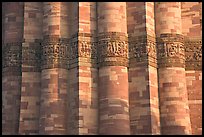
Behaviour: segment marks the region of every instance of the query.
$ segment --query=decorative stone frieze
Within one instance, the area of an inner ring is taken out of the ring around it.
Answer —
[[[99,66],[127,66],[128,64],[128,44],[127,37],[125,34],[121,33],[111,32],[113,33],[109,33],[99,34],[98,41],[98,60]]]
[[[133,37],[130,39],[129,46],[129,54],[130,66],[137,65],[139,63],[147,63],[155,67],[157,66],[157,62],[156,57],[157,59],[156,53],[157,53],[156,49],[155,38],[150,36],[136,36],[138,37]]]
[[[188,70],[202,70],[202,40],[186,40],[184,41],[185,49],[185,62],[186,64],[185,69]]]
[[[78,42],[79,46],[78,44],[79,52],[79,57],[90,58],[96,58],[97,57],[96,50],[96,45],[97,43],[96,42],[84,41],[80,41]]]
[[[22,44],[21,42],[17,42],[15,43],[6,43],[3,47],[2,52],[3,50],[2,54],[3,64],[3,68],[11,67],[15,67],[20,68],[21,66],[22,60],[21,62],[22,52]]]
[[[178,34],[163,34],[159,37],[161,38],[157,38],[157,52],[158,62],[159,68],[164,67],[185,67],[185,54],[184,49],[183,36]]]
[[[41,59],[42,59],[41,65],[42,69],[59,68],[63,68],[67,69],[68,67],[68,45],[69,47],[68,39],[50,38],[49,39],[45,39],[42,44],[42,55]]]
[[[70,55],[69,53],[69,58],[70,60],[75,59],[79,57],[95,59],[97,58],[97,50],[96,48],[97,44],[98,43],[93,41],[93,36],[89,33],[78,33],[74,35],[73,35],[70,41],[70,46],[68,48]]]
[[[29,45],[28,47],[22,46],[22,64],[25,65],[36,67],[39,67],[41,62],[40,59],[41,61],[41,43],[32,43],[32,46]]]

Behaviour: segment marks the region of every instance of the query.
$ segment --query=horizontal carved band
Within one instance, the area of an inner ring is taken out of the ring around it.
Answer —
[[[146,63],[150,65],[156,66],[157,62],[156,49],[156,39],[153,37],[148,36],[144,36],[142,37],[141,36],[137,37],[131,38],[131,42],[129,42],[129,52],[130,66],[132,66],[132,64],[137,64]],[[149,60],[151,60],[151,65],[149,61]]]
[[[100,38],[98,42],[98,62],[99,66],[111,66],[113,65],[118,66],[116,65],[123,66],[127,66],[128,64],[128,46],[127,37],[124,35],[117,35],[117,33],[111,33],[110,35],[106,34],[104,37],[104,35],[99,37]]]
[[[183,37],[180,35],[162,35],[162,37],[158,38],[157,39],[157,52],[158,64],[159,68],[164,67],[185,67],[185,54],[184,50]]]
[[[68,54],[69,54],[68,50],[69,42],[68,44],[68,39],[45,39],[42,44],[42,55],[41,60],[42,58],[41,67],[42,69],[59,68],[63,68],[67,69],[68,67]]]
[[[202,40],[187,40],[184,42],[185,48],[185,62],[186,64],[185,69],[188,70],[202,70]]]
[[[21,63],[22,51],[22,44],[21,42],[18,42],[14,43],[7,43],[3,46],[2,55],[3,64],[2,65],[3,68],[10,67],[16,67],[20,69],[21,67],[22,61]]]

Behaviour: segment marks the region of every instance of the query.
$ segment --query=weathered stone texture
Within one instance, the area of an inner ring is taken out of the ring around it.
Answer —
[[[160,34],[170,33],[177,34],[182,34],[181,21],[181,2],[155,2],[155,13],[156,13],[155,17],[156,35],[156,36],[160,36]]]
[[[190,111],[191,122],[192,134],[194,134],[198,135],[202,134],[202,73],[201,71],[189,70],[187,71],[186,72],[186,83],[188,94],[188,100]]]
[[[142,36],[147,34],[151,36],[155,36],[155,30],[154,13],[154,3],[152,2],[127,2],[127,17],[128,23],[127,21],[128,27],[127,26],[128,30],[129,37],[134,36]]]
[[[37,135],[39,131],[39,122],[40,104],[40,90],[41,86],[40,77],[40,73],[38,72],[23,72],[22,75],[21,95],[20,117],[19,134],[33,134]]]
[[[160,134],[159,104],[158,99],[158,92],[157,73],[157,69],[153,67],[150,66],[146,67],[147,66],[142,67],[138,66],[140,67],[129,68],[129,74],[128,72],[129,78],[129,91],[130,111],[130,116],[131,134]]]
[[[79,76],[79,122],[79,134],[97,134],[98,128],[98,87],[98,82],[97,78],[98,79],[97,75],[98,71],[96,68],[91,68],[88,66],[79,66],[78,74]]]
[[[201,38],[202,36],[202,2],[182,2],[181,4],[181,8],[182,24],[182,34],[188,37],[193,38],[191,37]]]
[[[41,75],[41,88],[40,109],[40,114],[39,133],[42,134],[66,134],[66,129],[67,125],[66,120],[67,122],[67,89],[68,91],[67,82],[68,77],[67,72],[67,70],[58,68],[53,68],[55,69],[48,69],[42,70]]]
[[[168,68],[159,68],[158,74],[159,78],[159,91],[160,111],[161,128],[162,134],[191,134],[191,125],[189,115],[189,113],[188,98],[186,85],[185,70],[184,68],[172,67]]]
[[[128,81],[127,68],[122,66],[109,66],[107,67],[103,67],[99,69],[99,134],[130,134],[129,121],[129,111],[128,90]]]
[[[102,20],[98,22],[98,26],[101,26],[99,27],[98,28],[98,33],[107,32],[123,32],[121,33],[127,32],[126,19],[126,3],[120,2],[119,3],[113,2],[101,2],[97,3],[97,6],[98,20]]]

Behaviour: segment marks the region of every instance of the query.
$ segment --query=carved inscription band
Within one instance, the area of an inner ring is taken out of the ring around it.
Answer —
[[[98,61],[99,67],[104,66],[128,66],[128,43],[127,36],[123,33],[119,33],[114,32],[110,33],[105,33],[99,34],[98,41]]]
[[[83,37],[83,35],[80,35],[76,38],[69,39],[51,38],[45,38],[42,43],[38,42],[33,43],[29,43],[29,46],[22,46],[22,42],[12,43],[6,43],[3,47],[2,58],[3,63],[2,67],[5,68],[12,67],[16,67],[20,69],[21,64],[38,68],[41,66],[41,69],[56,68],[63,68],[67,69],[69,61],[80,57],[92,59],[97,59],[99,67],[102,66],[128,66],[128,39],[125,33],[108,32],[110,33],[103,33],[98,35],[98,42],[94,42],[90,40],[91,36],[86,36],[86,40],[78,37]],[[183,35],[173,34],[162,34],[157,40],[157,47],[155,44],[155,38],[149,36],[137,37],[132,37],[129,40],[129,54],[130,66],[142,62],[149,62],[149,65],[156,66],[158,62],[158,67],[184,67],[188,70],[202,70],[202,40],[184,40]]]
[[[22,49],[22,66],[23,64],[26,68],[27,66],[29,67],[33,67],[35,70],[40,71],[41,57],[41,43],[39,42],[35,42],[37,43],[29,43],[29,46],[24,46],[23,44]]]
[[[157,38],[157,50],[158,64],[159,68],[166,67],[185,67],[185,53],[184,49],[183,36],[178,34],[164,34]]]
[[[58,68],[62,68],[67,69],[68,67],[68,45],[69,45],[68,41],[69,41],[68,39],[52,38],[48,38],[44,40],[42,44],[42,55],[41,59],[42,59],[41,65],[42,69]]]
[[[68,47],[69,55],[68,54],[69,60],[75,59],[79,57],[88,58],[96,59],[97,57],[97,52],[96,48],[97,42],[95,42],[91,41],[91,35],[89,33],[85,33],[83,36],[80,32],[77,36],[78,37],[72,37],[72,39],[70,41],[70,46]]]
[[[154,37],[148,36],[138,36],[136,37],[132,37],[129,42],[129,54],[130,66],[139,65],[137,64],[145,63],[155,67],[157,66],[156,45],[156,39]]]
[[[78,45],[79,49],[79,57],[92,58],[96,58],[97,56],[96,45],[97,43],[96,42],[84,41],[79,41],[79,47]]]
[[[149,65],[154,66],[156,67],[158,63],[158,67],[185,67],[186,70],[201,70],[202,68],[202,40],[185,40],[183,36],[178,34],[160,34],[162,35],[158,38],[157,39],[157,44],[155,44],[155,38],[150,36],[139,36],[135,37],[133,36],[129,38],[129,66],[132,67],[139,64],[143,65],[148,63]]]
[[[184,45],[185,43],[185,56],[186,70],[202,70],[202,40],[185,40]]]

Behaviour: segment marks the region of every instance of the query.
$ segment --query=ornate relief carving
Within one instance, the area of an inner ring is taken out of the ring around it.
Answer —
[[[90,58],[96,58],[96,45],[97,43],[85,41],[79,41],[79,47],[78,45],[79,49],[79,57]]]
[[[184,50],[183,37],[181,35],[177,35],[165,34],[163,35],[161,35],[161,37],[157,39],[158,44],[157,45],[157,49],[158,63],[159,67],[185,67],[185,54]]]
[[[130,66],[133,65],[135,65],[139,63],[148,63],[148,64],[156,67],[157,62],[156,57],[157,59],[156,53],[156,49],[155,38],[148,36],[140,36],[138,37],[134,37],[130,38],[131,40],[129,48],[130,62]]]
[[[127,42],[121,41],[117,40],[119,41],[107,41],[99,42],[99,44],[100,56],[105,57],[122,57],[126,58],[128,57],[127,50],[128,52],[127,47],[128,49],[127,44]]]
[[[186,70],[202,70],[202,40],[187,40],[184,42],[185,46],[185,56]]]
[[[82,57],[91,57],[91,43],[89,42],[83,41],[79,41],[79,56]]]
[[[78,33],[74,35],[73,35],[70,41],[70,44],[69,49],[68,49],[70,54],[69,55],[69,60],[72,60],[77,58],[80,57],[91,59],[96,59],[97,57],[97,50],[96,48],[97,42],[93,42],[94,40],[93,36],[89,33]]]
[[[39,43],[32,43],[32,45],[27,46],[29,47],[22,46],[22,64],[25,65],[32,66],[37,68],[41,67],[40,66],[41,61],[40,63],[41,57],[40,58],[41,54],[41,44]]]
[[[3,63],[3,68],[10,67],[16,67],[20,69],[21,65],[22,61],[21,63],[22,51],[22,44],[20,41],[19,43],[17,42],[15,43],[6,43],[3,47],[2,57]]]
[[[156,42],[151,40],[147,39],[147,47],[146,51],[147,49],[147,54],[148,56],[156,59],[157,56],[156,55],[157,51],[156,53]]]
[[[68,53],[69,55],[68,48],[68,39],[54,39],[50,38],[52,39],[45,39],[42,44],[42,55],[41,60],[42,58],[42,63],[41,65],[42,69],[55,68],[63,68],[67,69],[68,67]]]
[[[127,66],[128,64],[128,46],[127,37],[124,36],[126,35],[119,36],[121,35],[117,35],[117,33],[113,33],[105,35],[98,37],[100,38],[98,44],[98,60],[99,66],[120,65]],[[121,38],[122,37],[124,38]],[[121,40],[122,39],[124,40]]]
[[[180,42],[167,42],[169,43],[164,43],[158,44],[158,51],[159,59],[167,57],[171,58],[175,57],[173,58],[180,58],[184,59],[185,54],[184,51],[184,44]]]

